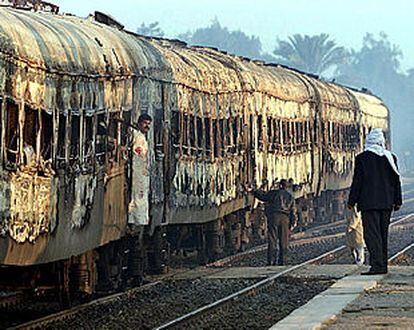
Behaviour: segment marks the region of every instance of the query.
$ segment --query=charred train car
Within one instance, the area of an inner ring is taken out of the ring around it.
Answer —
[[[49,287],[59,285],[64,293],[74,288],[91,293],[98,284],[116,286],[129,278],[142,273],[144,268],[161,268],[166,247],[166,236],[174,237],[175,248],[182,246],[198,249],[203,260],[227,250],[238,250],[253,237],[263,235],[264,229],[258,213],[253,210],[253,198],[245,193],[244,185],[270,183],[281,178],[292,178],[299,188],[295,192],[303,222],[339,218],[343,211],[345,194],[350,184],[355,154],[361,150],[364,134],[372,127],[381,127],[389,134],[389,111],[379,99],[371,95],[342,87],[278,65],[268,65],[203,47],[189,47],[181,42],[147,38],[124,31],[120,25],[107,16],[98,13],[86,19],[43,12],[33,12],[0,7],[0,135],[0,287]],[[131,193],[131,158],[128,146],[131,127],[141,113],[149,113],[154,119],[149,136],[150,187],[143,198],[149,198],[149,219],[134,236],[126,235],[129,201]]]

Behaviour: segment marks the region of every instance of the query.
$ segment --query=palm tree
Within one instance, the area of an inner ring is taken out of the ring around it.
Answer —
[[[273,53],[276,55],[278,60],[285,64],[310,73],[321,74],[325,72],[333,66],[344,63],[348,58],[349,54],[344,47],[338,47],[334,41],[329,39],[329,35],[324,33],[312,36],[296,34],[288,38],[288,41],[278,40],[277,45]]]
[[[162,37],[164,36],[164,32],[162,30],[159,25],[159,22],[152,22],[154,23],[150,23],[147,25],[144,23],[141,24],[137,29],[137,33],[145,36],[156,37]]]

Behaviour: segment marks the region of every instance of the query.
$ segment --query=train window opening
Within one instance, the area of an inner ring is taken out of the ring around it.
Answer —
[[[227,150],[226,146],[227,147],[228,146],[226,132],[226,120],[224,119],[219,119],[218,122],[219,126],[218,128],[219,130],[218,143],[220,151],[220,156],[224,156]]]
[[[23,131],[23,148],[32,148],[34,153],[36,150],[36,143],[37,137],[39,133],[40,128],[39,117],[39,111],[26,106],[25,107],[25,113]]]
[[[63,114],[59,114],[58,134],[57,147],[57,154],[56,156],[58,160],[60,160],[65,159],[66,141],[66,123],[67,117]]]
[[[288,135],[287,129],[287,125],[286,121],[283,120],[282,123],[282,128],[281,132],[282,138],[282,150],[283,148],[287,143],[287,133]]]
[[[195,118],[193,115],[189,115],[188,118],[188,134],[189,140],[188,138],[189,148],[189,154],[191,155],[195,155],[196,153],[197,148],[196,141],[196,135],[195,122]]]
[[[124,111],[122,114],[122,120],[123,124],[121,126],[121,145],[123,146],[127,146],[129,142],[129,126],[131,122],[131,111]],[[159,131],[161,136],[161,134],[162,130],[160,129]]]
[[[340,147],[340,126],[337,122],[334,126],[335,142],[335,148],[339,149]]]
[[[207,154],[210,155],[211,155],[211,134],[211,118],[204,118],[205,130],[205,149]]]
[[[234,144],[232,138],[232,127],[231,120],[230,118],[226,118],[224,122],[225,130],[225,149],[227,153],[231,153],[233,149]]]
[[[309,135],[308,126],[309,122],[307,121],[306,120],[303,124],[303,134],[304,148],[307,149],[309,145]]]
[[[41,113],[40,111],[42,125],[41,126],[41,144],[40,149],[42,158],[45,160],[50,160],[52,157],[53,134],[53,116],[44,111],[42,111]]]
[[[90,161],[93,157],[93,151],[94,147],[93,144],[94,118],[95,117],[86,115],[84,118],[84,125],[83,152],[83,157],[84,157],[83,161],[86,162]]]
[[[282,124],[280,119],[276,119],[274,124],[275,126],[275,145],[276,151],[281,151],[282,147],[281,145],[282,141],[282,128],[281,126]]]
[[[249,125],[250,147],[251,150],[254,150],[255,146],[254,140],[255,142],[255,137],[254,132],[255,134],[254,125],[254,120],[253,115],[250,115],[249,121]]]
[[[185,113],[180,113],[180,117],[181,121],[180,125],[181,129],[181,139],[180,144],[183,151],[183,153],[188,154],[188,115]]]
[[[17,161],[18,151],[19,124],[18,123],[18,107],[16,103],[9,99],[6,99],[6,107],[5,111],[6,113],[6,126],[7,128],[5,132],[5,138],[6,158],[5,160],[7,167],[11,166],[12,164],[15,166]]]
[[[235,152],[235,144],[234,135],[233,131],[234,125],[233,126],[234,118],[233,117],[229,117],[227,120],[227,142],[228,140],[227,152],[234,154]]]
[[[172,111],[171,116],[171,124],[172,140],[173,146],[178,148],[179,147],[180,137],[180,123],[179,116],[180,118],[180,113],[176,111]]]
[[[238,120],[239,123],[238,128],[237,143],[236,141],[238,148],[237,152],[239,153],[246,148],[245,147],[245,146],[247,142],[245,140],[245,128],[243,120],[243,117],[240,116]]]
[[[342,147],[341,129],[342,124],[337,123],[336,126],[336,148],[339,149]]]
[[[271,117],[268,117],[267,120],[267,148],[270,152],[271,151],[274,149],[274,136],[273,121]]]
[[[107,131],[106,114],[105,113],[101,113],[97,115],[97,126],[96,131],[95,146],[95,150],[97,158],[97,162],[100,164],[104,164],[105,160],[106,148],[107,135]]]
[[[171,116],[171,125],[172,143],[174,148],[178,148],[179,147],[180,139],[180,126],[179,118],[180,114],[178,112],[174,111],[172,111]]]
[[[329,122],[325,125],[329,126],[327,128],[327,134],[328,134],[327,138],[327,142],[329,146],[332,146],[333,144],[333,123],[331,122]]]
[[[302,133],[302,122],[296,122],[296,149],[300,151],[301,151],[303,146]]]
[[[212,119],[212,130],[213,148],[213,154],[214,158],[220,157],[219,156],[220,149],[219,146],[219,141],[218,130],[218,126],[217,119]]]
[[[111,112],[109,115],[109,122],[107,130],[107,145],[108,161],[113,162],[118,162],[119,138],[120,123],[118,119],[119,117],[119,112]]]
[[[263,151],[264,137],[263,126],[264,124],[262,115],[259,115],[257,121],[257,142],[256,144],[259,150],[262,151]]]
[[[197,155],[200,156],[203,154],[204,150],[203,145],[204,147],[203,135],[204,137],[203,131],[204,133],[203,124],[203,118],[199,117],[200,116],[195,116],[196,123],[195,124],[195,128],[196,138],[195,136],[197,147]]]
[[[304,122],[302,121],[298,123],[298,140],[299,148],[302,152],[304,148],[304,141],[305,143],[304,134]]]
[[[233,153],[237,153],[238,152],[238,148],[240,137],[240,122],[238,117],[234,117],[236,118],[232,118],[232,123],[231,121],[232,128],[232,132],[233,138],[232,136],[234,148],[233,149]]]
[[[294,150],[296,151],[300,150],[301,145],[301,141],[299,125],[301,123],[297,122],[295,122],[293,123],[294,137]]]
[[[79,154],[80,148],[79,143],[80,145],[80,116],[78,115],[72,115],[71,122],[71,126],[70,151],[69,155],[70,159],[74,160],[78,160],[79,158]]]
[[[224,144],[226,153],[231,153],[234,145],[232,138],[231,126],[230,118],[226,118],[225,120],[224,118]]]

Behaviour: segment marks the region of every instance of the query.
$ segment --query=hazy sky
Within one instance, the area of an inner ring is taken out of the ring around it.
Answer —
[[[142,22],[148,23],[158,21],[168,37],[174,37],[178,34],[203,26],[207,26],[216,16],[222,24],[232,30],[239,29],[250,35],[255,35],[260,37],[265,51],[271,52],[274,47],[276,38],[284,39],[293,33],[310,34],[328,33],[341,45],[358,49],[361,45],[363,36],[367,31],[376,34],[382,31],[387,33],[391,42],[399,45],[404,55],[402,63],[404,69],[414,68],[414,44],[413,40],[414,26],[414,1],[409,0],[300,0],[185,0],[66,0],[50,0],[60,6],[61,11],[75,14],[79,16],[86,16],[95,10],[99,10],[110,14],[127,27],[127,29],[135,31]]]

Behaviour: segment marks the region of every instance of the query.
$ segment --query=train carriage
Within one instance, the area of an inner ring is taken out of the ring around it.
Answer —
[[[91,293],[103,282],[114,286],[151,268],[161,270],[165,264],[168,242],[177,250],[182,245],[197,250],[204,261],[228,251],[238,251],[263,228],[253,209],[253,197],[244,191],[246,185],[270,187],[279,180],[291,178],[296,184],[295,196],[305,222],[338,220],[343,214],[343,207],[352,172],[354,155],[362,149],[363,136],[370,127],[381,127],[389,134],[388,109],[374,96],[320,80],[316,77],[277,65],[270,65],[203,47],[190,47],[179,41],[144,37],[123,30],[121,25],[108,16],[98,13],[85,19],[53,13],[25,11],[8,7],[0,7],[0,96],[1,100],[0,189],[0,287],[13,285],[6,279],[12,279],[21,286],[62,285],[62,279],[72,278],[78,289]],[[131,235],[126,234],[134,166],[129,147],[129,138],[140,113],[149,113],[153,118],[153,127],[147,137],[149,144],[150,186],[142,198],[145,202],[139,212],[145,215],[138,231]],[[65,280],[64,290],[70,290]]]

